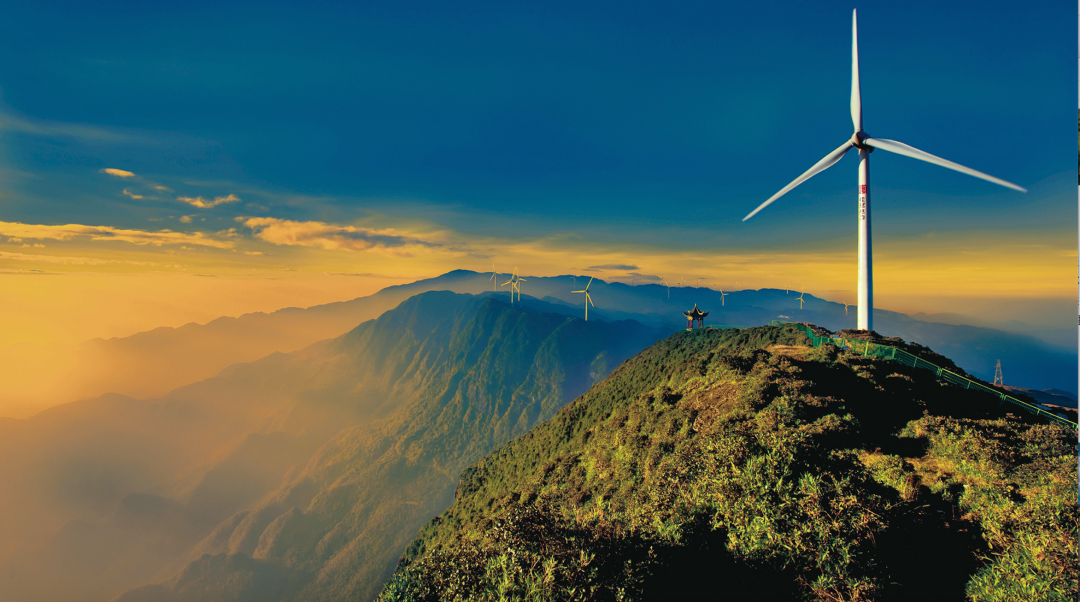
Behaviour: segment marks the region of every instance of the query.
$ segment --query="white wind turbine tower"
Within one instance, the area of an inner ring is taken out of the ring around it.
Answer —
[[[575,294],[578,293],[585,293],[585,322],[588,318],[588,308],[590,304],[594,305],[591,300],[591,297],[589,293],[589,288],[593,279],[592,277],[584,290],[576,291],[570,291]]]
[[[875,148],[925,161],[1023,192],[1027,190],[1006,181],[941,158],[896,141],[871,137],[862,129],[862,111],[859,74],[857,35],[857,14],[853,10],[852,49],[852,78],[850,108],[855,131],[852,137],[766,201],[745,217],[745,221],[800,184],[836,163],[852,148],[858,149],[860,158],[858,181],[858,270],[857,327],[861,330],[873,330],[872,311],[873,306],[869,176],[869,155]]]
[[[801,292],[799,297],[797,297],[798,302],[799,300],[800,306],[800,310],[803,309],[804,297],[805,292]]]
[[[494,261],[493,263],[493,270],[491,278],[489,279],[493,284],[493,291],[497,293],[497,285],[495,268]]]
[[[726,297],[727,293],[724,292],[721,287],[720,291],[721,295],[722,306],[724,306],[724,298]]]

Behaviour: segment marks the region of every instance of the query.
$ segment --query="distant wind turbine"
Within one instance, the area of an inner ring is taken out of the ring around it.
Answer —
[[[518,269],[516,266],[512,275],[511,279],[501,284],[503,286],[511,284],[510,295],[511,305],[514,301],[514,293],[516,292],[520,302],[520,282],[525,280],[517,275]]]
[[[845,315],[848,315],[848,310],[849,304],[845,303],[843,303],[843,304],[845,308]]]
[[[489,279],[493,284],[493,291],[497,291],[497,284],[495,268],[494,261],[493,263],[493,270],[491,278]]]
[[[589,288],[593,279],[591,277],[589,282],[584,290],[576,291],[572,291],[572,293],[585,293],[585,322],[588,318],[588,308],[590,304],[593,304],[589,292]]]
[[[517,293],[518,301],[520,301],[521,292],[520,291],[520,283],[526,281],[526,279],[519,277],[521,276],[516,276],[515,283],[513,287]],[[515,267],[515,276],[518,269]]]
[[[721,289],[720,289],[722,305],[723,306],[725,305],[724,300],[727,294]]]
[[[1027,190],[1006,181],[927,153],[900,142],[886,139],[871,138],[863,129],[857,38],[857,13],[853,10],[852,41],[852,78],[850,104],[851,115],[855,132],[852,137],[755,209],[742,220],[745,221],[800,184],[835,164],[851,149],[855,148],[859,150],[858,203],[858,330],[872,330],[872,306],[873,302],[872,283],[871,222],[869,184],[869,155],[875,148],[928,162],[1023,192]]]
[[[803,309],[804,296],[805,292],[801,292],[799,297],[797,297],[798,302],[799,300],[800,306],[800,310]]]

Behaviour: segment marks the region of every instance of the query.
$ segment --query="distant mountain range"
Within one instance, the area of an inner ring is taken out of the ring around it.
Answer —
[[[479,295],[492,289],[489,275],[460,269],[437,277],[389,287],[368,297],[307,308],[287,308],[269,314],[253,313],[234,318],[220,318],[203,325],[189,324],[179,328],[161,328],[122,338],[96,339],[83,344],[78,353],[77,372],[61,379],[69,399],[115,392],[138,398],[154,398],[183,385],[211,377],[233,363],[252,361],[273,352],[292,352],[317,341],[340,335],[423,291],[442,290]],[[774,289],[728,291],[722,301],[719,291],[694,287],[665,287],[655,284],[632,286],[595,280],[590,290],[596,304],[589,317],[605,320],[631,319],[673,331],[686,326],[681,313],[697,304],[710,314],[705,323],[745,326],[763,325],[774,319],[811,322],[833,330],[856,327],[855,309],[806,294],[801,310],[797,292]],[[1055,388],[1077,393],[1077,347],[1052,345],[1033,336],[957,323],[962,317],[944,313],[940,322],[919,320],[900,313],[876,309],[875,326],[879,333],[925,344],[946,355],[971,374],[993,381],[995,363],[1001,359],[1009,384],[1036,389]],[[529,277],[522,285],[523,295],[564,307],[563,312],[584,318],[583,295],[570,293],[589,282],[584,277],[560,276],[556,277]],[[508,299],[504,286],[495,295]]]
[[[55,407],[27,420],[0,420],[0,484],[0,507],[0,588],[6,600],[108,600],[124,589],[172,577],[204,579],[194,590],[166,590],[168,586],[149,586],[126,593],[121,600],[167,600],[262,599],[265,591],[276,591],[276,599],[362,599],[374,596],[417,529],[450,502],[461,469],[550,416],[626,359],[668,333],[636,322],[586,321],[565,315],[567,308],[534,300],[512,305],[497,298],[432,291],[411,297],[392,310],[341,335],[288,354],[274,353],[254,362],[234,365],[216,376],[145,402],[114,394]]]

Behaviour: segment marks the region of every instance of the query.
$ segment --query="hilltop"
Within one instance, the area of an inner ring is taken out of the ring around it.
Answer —
[[[733,599],[892,600],[931,599],[1023,600],[1075,600],[1077,596],[1077,434],[1072,430],[1007,413],[992,397],[939,382],[933,373],[826,347],[811,348],[805,335],[792,328],[763,327],[737,330],[708,329],[674,334],[639,354],[550,419],[464,470],[450,508],[431,521],[410,545],[379,600],[612,600],[693,599],[706,595]]]

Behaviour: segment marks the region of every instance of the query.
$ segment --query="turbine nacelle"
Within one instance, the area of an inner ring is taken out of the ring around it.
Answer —
[[[854,132],[849,142],[854,148],[861,150],[867,150],[867,152],[873,152],[874,148],[866,144],[865,140],[871,137],[866,132],[860,129],[859,131]]]

